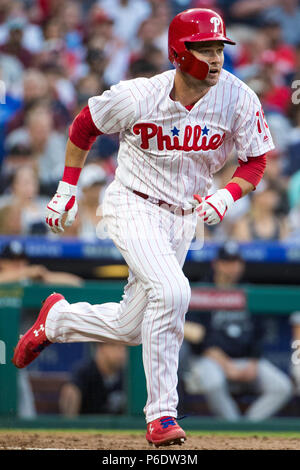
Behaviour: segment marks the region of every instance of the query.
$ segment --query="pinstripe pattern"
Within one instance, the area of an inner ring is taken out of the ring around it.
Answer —
[[[90,98],[89,103],[91,114],[96,126],[104,133],[120,133],[120,145],[116,178],[127,187],[189,209],[195,193],[206,195],[211,185],[212,177],[225,163],[235,144],[238,159],[246,161],[247,156],[258,156],[274,148],[269,130],[262,122],[263,134],[258,133],[256,113],[262,109],[258,98],[250,88],[231,74],[223,70],[218,83],[195,105],[191,111],[187,111],[180,103],[172,101],[169,96],[173,83],[175,71],[171,70],[158,75],[150,79],[142,78],[121,82],[99,96]],[[202,129],[206,126],[209,130],[208,138],[217,133],[226,135],[224,143],[215,150],[199,151],[167,150],[158,150],[156,137],[149,140],[149,149],[141,149],[141,136],[133,133],[133,126],[140,123],[154,123],[163,128],[163,134],[173,138],[171,131],[175,126],[179,131],[179,141],[182,145],[186,125],[200,125]]]
[[[57,303],[48,315],[46,323],[46,333],[50,341],[61,342],[90,341],[109,341],[135,345],[143,343],[143,359],[148,391],[148,399],[144,410],[148,422],[164,415],[176,416],[177,400],[177,373],[179,349],[183,339],[184,318],[190,299],[190,289],[188,281],[182,271],[184,260],[194,232],[196,219],[194,214],[182,218],[142,199],[115,181],[108,188],[104,203],[104,216],[109,227],[109,234],[124,257],[130,269],[130,276],[121,302],[91,305],[86,302],[71,304],[64,300]]]
[[[129,267],[130,273],[121,303],[93,305],[83,302],[70,305],[66,300],[58,302],[51,310],[46,321],[46,334],[51,341],[62,342],[87,341],[113,341],[126,344],[143,344],[143,361],[147,384],[148,398],[144,409],[148,423],[162,416],[176,416],[177,400],[177,374],[179,350],[183,339],[184,316],[188,308],[190,297],[190,286],[182,270],[186,254],[195,231],[196,215],[178,216],[134,194],[133,189],[185,208],[190,208],[194,193],[207,194],[211,185],[212,175],[223,166],[235,144],[239,159],[246,160],[248,156],[258,156],[273,148],[272,139],[264,122],[259,101],[255,94],[239,80],[223,70],[218,84],[214,87],[189,111],[178,102],[174,102],[169,95],[173,85],[175,71],[169,71],[149,79],[139,78],[118,84],[98,97],[89,98],[89,106],[95,125],[104,133],[120,133],[120,147],[115,181],[107,189],[103,206],[104,217],[110,236],[122,254]],[[216,134],[218,146],[208,145],[209,140]],[[150,134],[144,135],[145,124]],[[158,128],[162,134],[158,138]],[[220,139],[225,133],[225,140]]]

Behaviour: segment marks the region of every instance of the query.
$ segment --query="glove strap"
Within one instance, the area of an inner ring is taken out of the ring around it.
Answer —
[[[76,196],[77,188],[77,187],[66,182],[62,181],[60,181],[56,192],[61,195],[70,196]]]
[[[228,189],[224,188],[217,191],[218,196],[219,196],[222,198],[226,205],[226,210],[228,210],[234,203],[235,202],[233,197],[231,193]],[[223,215],[224,215],[226,211],[225,211]],[[208,202],[207,200],[206,202]]]

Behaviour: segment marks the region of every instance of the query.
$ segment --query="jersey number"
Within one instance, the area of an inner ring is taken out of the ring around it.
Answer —
[[[257,125],[258,133],[261,134],[262,134],[263,130],[268,129],[268,125],[265,119],[264,113],[262,107],[261,110],[256,112],[257,120]],[[264,140],[265,142],[268,138],[268,136],[266,132],[264,132]]]

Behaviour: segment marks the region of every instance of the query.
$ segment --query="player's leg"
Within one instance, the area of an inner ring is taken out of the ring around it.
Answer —
[[[143,311],[147,303],[147,298],[141,284],[131,272],[124,294],[123,299],[120,303],[108,303],[96,305],[92,305],[86,302],[71,304],[60,294],[53,293],[45,300],[34,324],[20,339],[15,349],[12,361],[17,368],[24,368],[37,358],[44,349],[55,342],[105,341],[116,342],[134,345],[141,343],[141,324]]]
[[[258,376],[256,381],[258,393],[260,393],[259,397],[248,409],[245,416],[250,420],[254,421],[259,420],[266,419],[272,416],[282,408],[292,396],[293,386],[289,377],[282,371],[266,359],[260,359],[258,363]]]
[[[52,342],[110,341],[127,344],[136,345],[141,343],[141,331],[142,315],[147,303],[147,297],[144,289],[141,283],[130,270],[127,286],[126,284],[123,297],[120,303],[114,302],[93,305],[87,302],[80,302],[71,304],[64,299],[56,303],[51,310],[46,321],[46,334],[48,339]]]
[[[228,420],[235,421],[240,418],[240,411],[235,401],[231,396],[225,374],[221,366],[215,361],[210,358],[201,357],[192,360],[190,370],[185,375],[184,380],[188,392],[192,394],[203,394],[211,411],[214,415]]]
[[[94,306],[84,302],[70,305],[65,301],[58,302],[56,313],[53,308],[47,324],[47,331],[56,331],[49,338],[56,341],[103,340],[116,340],[136,344],[140,342],[139,327],[142,323],[141,333],[143,345],[143,358],[148,390],[148,400],[145,409],[148,422],[162,416],[176,416],[177,400],[177,373],[179,348],[182,342],[184,317],[190,300],[190,289],[188,281],[184,275],[173,248],[170,243],[169,230],[169,222],[173,215],[151,203],[146,203],[140,198],[135,196],[134,204],[127,200],[126,209],[122,210],[122,200],[118,208],[120,214],[116,218],[118,227],[113,223],[109,224],[115,231],[111,230],[111,235],[133,273],[133,282],[129,283],[126,294],[125,308],[121,308],[116,304],[105,304]],[[132,309],[136,305],[136,310]]]

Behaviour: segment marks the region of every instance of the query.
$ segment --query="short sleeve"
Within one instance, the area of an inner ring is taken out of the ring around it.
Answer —
[[[234,123],[233,124],[233,138],[235,143],[238,160],[247,161],[247,157],[252,157],[259,156],[275,148],[268,124],[267,124],[261,104],[257,96],[253,93],[249,93],[245,91],[244,94],[237,104]]]
[[[107,134],[118,133],[127,129],[130,128],[135,118],[135,102],[129,86],[126,82],[120,82],[119,84],[113,85],[110,89],[105,91],[102,95],[92,97],[88,100],[88,104],[92,118],[97,128],[103,133]]]

